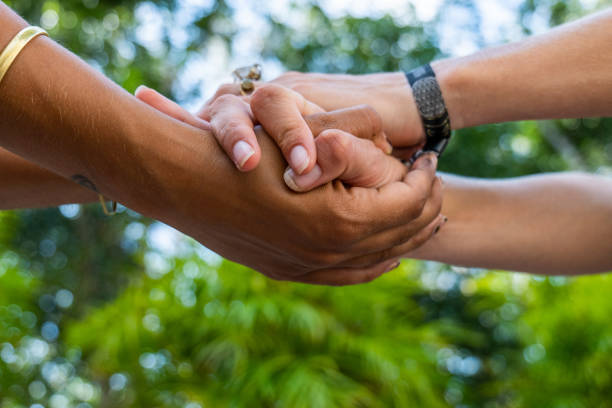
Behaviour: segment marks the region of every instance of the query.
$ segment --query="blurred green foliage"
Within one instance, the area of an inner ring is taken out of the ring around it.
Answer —
[[[0,213],[0,407],[240,407],[612,407],[612,328],[609,323],[611,277],[545,278],[411,261],[369,285],[345,288],[327,288],[275,282],[221,258],[170,229],[123,208],[118,216],[105,218],[98,207],[65,206],[57,209]],[[41,23],[59,41],[132,92],[141,82],[180,98],[198,97],[198,88],[178,96],[174,82],[190,58],[205,53],[213,43],[235,52],[238,31],[235,1],[184,2],[180,1],[14,0],[5,2],[33,23]],[[409,68],[441,56],[439,37],[443,11],[431,23],[421,24],[410,7],[401,16],[328,16],[321,4],[302,1],[291,9],[300,13],[301,24],[288,26],[282,18],[260,7],[269,28],[261,52],[268,61],[277,61],[288,69],[360,73]],[[609,172],[612,159],[612,121],[607,118],[493,125],[458,132],[441,164],[442,170],[482,177],[501,177],[571,169]],[[586,9],[580,1],[525,0],[516,12],[517,26],[528,35],[536,17],[553,26],[611,4],[607,1],[591,2]],[[151,23],[142,18],[144,9],[161,15],[159,44],[144,42],[139,31]],[[459,7],[474,15],[469,30],[479,31],[480,23],[473,1],[446,0],[441,11]],[[184,40],[178,41],[172,33],[187,2],[191,22]]]

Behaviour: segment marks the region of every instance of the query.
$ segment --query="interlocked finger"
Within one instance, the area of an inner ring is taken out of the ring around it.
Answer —
[[[317,136],[326,130],[338,129],[351,134],[359,138],[371,140],[377,147],[387,154],[391,153],[393,149],[386,136],[383,130],[383,124],[380,115],[371,107],[367,105],[360,105],[354,107],[327,112],[316,113],[305,117],[305,120],[314,135]]]

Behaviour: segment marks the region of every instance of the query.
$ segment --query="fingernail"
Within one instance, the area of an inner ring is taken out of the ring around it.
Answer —
[[[200,125],[198,126],[200,129],[209,131],[212,130],[211,126],[209,122],[197,117],[195,117],[196,122]]]
[[[385,154],[390,155],[393,153],[393,146],[387,141],[386,146]]]
[[[435,168],[437,166],[437,162],[438,160],[437,156],[434,152],[428,151],[429,152],[424,152],[419,155],[417,159],[413,161],[412,169],[419,165],[422,165],[419,163],[426,163],[427,165]]]
[[[387,273],[399,267],[400,263],[399,261],[396,261],[387,268],[384,273]]]
[[[448,219],[446,216],[442,216],[442,220],[441,221],[435,228],[432,235],[434,235],[438,234],[438,233],[442,227],[443,226],[447,223]]]
[[[150,89],[144,85],[141,85],[137,87],[134,93],[136,94],[137,93],[142,90],[145,90]]]
[[[245,164],[253,155],[255,153],[254,149],[246,142],[241,140],[234,144],[233,151],[234,159],[237,166],[241,169]]]
[[[386,155],[391,155],[393,151],[393,147],[386,134],[384,133],[383,132],[384,144],[384,153],[388,154]]]
[[[292,169],[289,166],[284,173],[283,176],[284,180],[286,184],[290,189],[294,191],[299,192],[300,190],[295,181],[295,174]]]
[[[425,160],[429,163],[434,167],[437,165],[438,158],[436,154],[433,152],[428,152],[423,155],[427,158]]]
[[[290,154],[290,164],[293,169],[298,173],[296,174],[302,174],[308,166],[310,161],[307,150],[301,145],[296,145],[292,150]]]
[[[294,171],[289,167],[285,172],[283,176],[286,183],[289,188],[297,192],[302,192],[309,189],[315,185],[322,175],[322,170],[317,163],[310,172],[306,174],[302,175],[296,175]]]

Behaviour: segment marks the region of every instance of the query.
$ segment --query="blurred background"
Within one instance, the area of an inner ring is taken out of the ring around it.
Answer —
[[[99,206],[68,205],[50,210],[0,212],[0,407],[60,408],[69,407],[291,407],[557,407],[561,408],[612,407],[612,275],[569,279],[473,269],[406,260],[399,269],[370,284],[340,289],[274,282],[246,268],[226,261],[170,228],[121,207],[119,216],[105,218]],[[131,92],[141,83],[155,88],[194,110],[222,83],[230,81],[232,68],[260,61],[269,80],[286,70],[363,73],[407,69],[443,56],[463,55],[491,45],[517,40],[611,5],[611,0],[473,0],[344,0],[251,2],[246,0],[166,0],[150,1],[48,0],[4,0],[32,23],[45,27],[54,38]],[[548,171],[580,170],[610,174],[612,170],[612,119],[585,119],[493,125],[458,132],[439,166],[445,171],[480,177],[509,177]]]

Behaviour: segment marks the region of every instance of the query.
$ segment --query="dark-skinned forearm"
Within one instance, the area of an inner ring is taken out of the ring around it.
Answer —
[[[40,167],[0,147],[0,173],[2,177],[0,181],[0,210],[24,208],[41,208],[70,203],[90,203],[98,200],[97,195],[93,192],[73,182]]]
[[[149,215],[154,215],[157,208],[167,204],[166,186],[158,184],[156,161],[167,161],[164,156],[171,153],[174,142],[172,138],[178,124],[146,106],[47,37],[38,37],[25,47],[0,84],[0,145],[21,157],[65,178],[75,180],[93,190]],[[0,4],[0,47],[4,47],[17,32],[27,24],[4,4]]]

